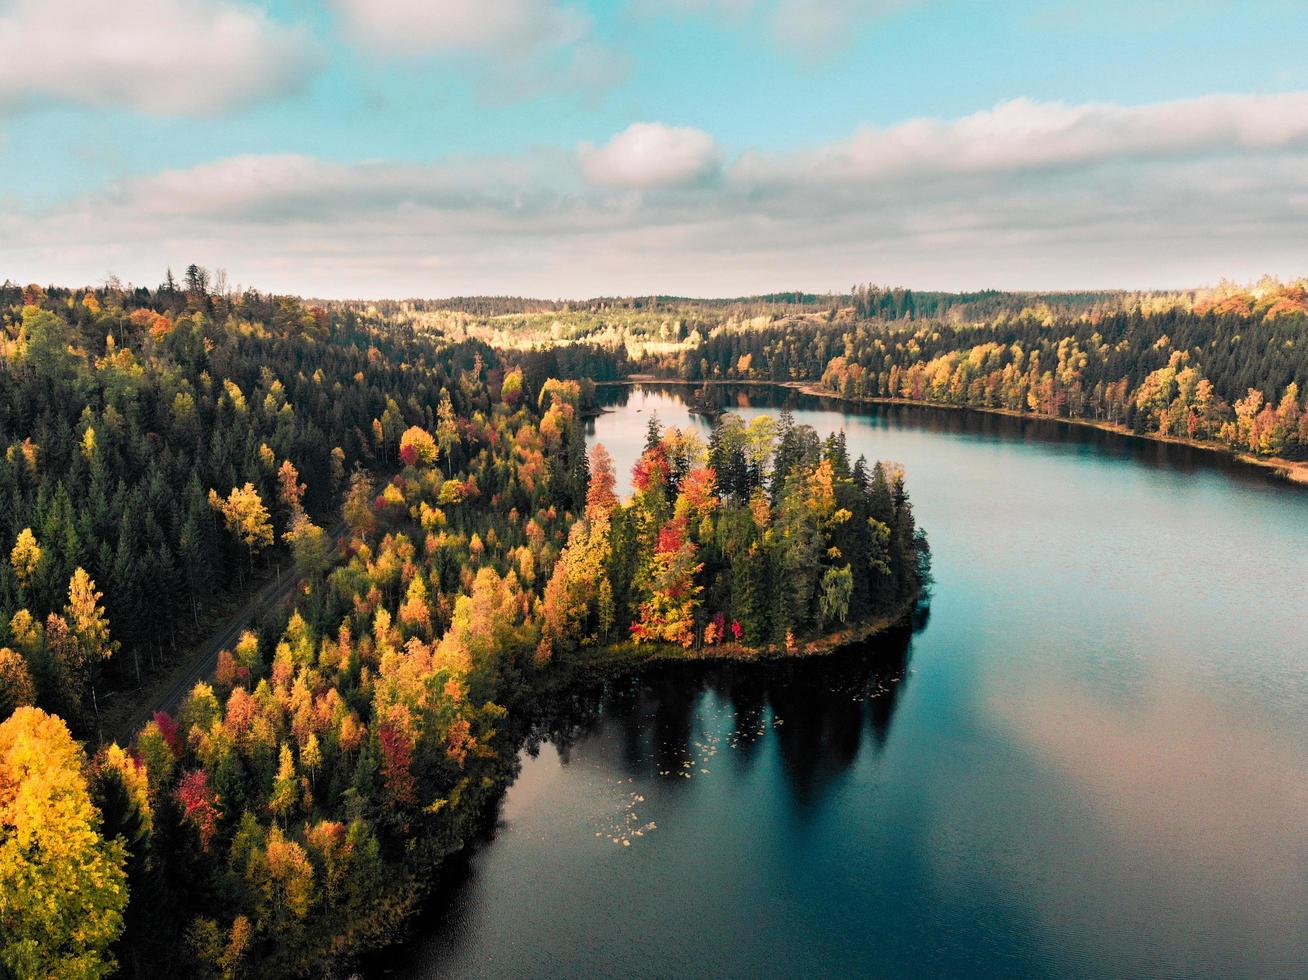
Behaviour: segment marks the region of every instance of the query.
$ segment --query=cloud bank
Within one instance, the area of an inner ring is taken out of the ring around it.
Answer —
[[[233,279],[267,288],[328,296],[435,295],[509,292],[550,296],[632,293],[736,294],[785,288],[840,289],[867,279],[936,288],[1031,288],[1176,286],[1269,272],[1300,276],[1308,267],[1308,94],[1219,96],[1139,106],[1011,102],[955,120],[916,119],[785,154],[740,153],[730,164],[709,133],[657,123],[634,124],[602,145],[489,158],[452,158],[428,163],[330,162],[299,155],[250,155],[119,182],[36,213],[0,210],[0,265],[9,275],[91,283],[111,271],[138,282],[156,282],[164,266],[196,261],[230,269]]]
[[[316,46],[304,29],[276,24],[259,7],[223,0],[18,0],[0,12],[0,110],[51,102],[110,109],[119,108],[160,115],[206,115],[248,105],[297,90],[320,63]]]
[[[473,0],[335,0],[349,34],[358,41],[385,53],[416,54],[470,49],[484,51],[502,48],[518,52],[540,44],[571,44],[589,34],[589,20],[575,8],[564,8],[546,0],[506,0],[494,4]]]
[[[955,121],[919,117],[889,128],[865,127],[846,140],[796,155],[772,156],[748,153],[735,168],[739,179],[755,183],[789,180],[819,172],[846,183],[920,179],[924,176],[983,174],[1085,166],[1106,161],[1181,158],[1208,153],[1276,150],[1308,144],[1308,91],[1265,96],[1218,95],[1130,107],[1104,103],[1073,105],[1017,99]]]

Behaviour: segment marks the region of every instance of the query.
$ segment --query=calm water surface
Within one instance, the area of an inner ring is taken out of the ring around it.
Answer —
[[[846,432],[852,454],[903,462],[918,517],[931,537],[936,585],[926,622],[826,662],[662,670],[576,697],[544,739],[524,750],[521,776],[506,795],[494,837],[458,866],[414,942],[391,967],[398,976],[549,976],[1098,975],[1288,976],[1308,974],[1308,494],[1211,455],[1053,424],[924,409],[886,408],[844,413],[836,405],[772,391],[719,390],[746,417],[789,399],[799,422]],[[708,429],[687,413],[679,389],[612,390],[612,410],[592,425],[625,477],[641,449],[647,417]]]

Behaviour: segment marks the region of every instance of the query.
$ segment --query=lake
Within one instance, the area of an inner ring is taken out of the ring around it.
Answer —
[[[715,395],[746,417],[790,404],[798,422],[847,434],[851,455],[900,461],[934,556],[934,595],[915,625],[824,661],[660,668],[600,690],[581,692],[523,752],[521,775],[506,795],[494,834],[459,862],[390,972],[403,976],[579,976],[1082,975],[1288,976],[1308,973],[1308,493],[1214,454],[1048,422],[915,407],[851,407],[782,391],[721,387]],[[590,438],[610,449],[624,485],[654,412],[664,424],[709,428],[686,410],[683,388],[602,389],[610,411],[593,421]]]

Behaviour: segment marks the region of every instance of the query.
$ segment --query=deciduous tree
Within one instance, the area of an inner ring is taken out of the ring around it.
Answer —
[[[100,817],[92,803],[84,774],[85,757],[60,719],[33,707],[21,707],[0,726],[0,926],[0,961],[15,977],[92,978],[109,975],[115,966],[109,949],[121,932],[127,896],[123,843],[105,840],[100,833]]]

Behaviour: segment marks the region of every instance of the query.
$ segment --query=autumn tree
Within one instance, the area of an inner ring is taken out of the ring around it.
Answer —
[[[594,521],[573,524],[567,546],[558,559],[544,593],[541,610],[541,626],[542,638],[537,650],[537,664],[547,662],[555,651],[572,649],[588,639],[595,639],[596,626],[608,626],[597,621],[602,588],[607,582],[605,569],[609,553],[609,518],[600,508]]]
[[[617,505],[617,497],[615,491],[616,479],[611,456],[602,444],[596,443],[590,454],[590,480],[587,491],[585,516],[588,521],[593,522],[608,517]]]
[[[268,511],[258,491],[251,483],[247,482],[243,487],[233,488],[224,500],[214,489],[209,492],[209,504],[221,514],[228,530],[240,540],[248,551],[251,573],[255,554],[273,543],[273,530]]]
[[[283,537],[291,546],[293,558],[297,572],[302,578],[313,580],[320,578],[331,564],[333,548],[331,539],[322,528],[317,526],[305,515],[301,512]]]
[[[374,484],[370,475],[362,469],[357,469],[351,474],[348,490],[342,508],[342,515],[352,535],[357,538],[365,540],[373,536],[377,529],[377,519],[373,507]]]
[[[101,663],[110,658],[119,645],[110,638],[109,622],[104,609],[99,604],[103,597],[86,571],[78,566],[69,582],[68,600],[63,617],[71,638],[67,657],[61,657],[61,665],[78,691],[89,688],[98,715],[95,687],[95,677]]]
[[[16,542],[10,553],[10,563],[19,582],[25,589],[33,583],[41,565],[44,554],[30,527],[24,529],[18,534]]]
[[[286,459],[281,464],[277,474],[278,484],[278,499],[286,509],[289,516],[289,523],[293,524],[296,519],[303,515],[303,497],[307,486],[299,481],[299,473],[290,460]]]
[[[4,719],[20,707],[34,704],[36,700],[36,688],[26,660],[20,653],[8,647],[0,647],[0,720]]]
[[[431,466],[436,462],[438,451],[437,442],[426,430],[418,426],[411,426],[400,436],[399,458],[407,467],[416,465]]]
[[[123,845],[119,840],[107,841],[100,834],[100,816],[93,806],[83,771],[86,760],[61,720],[34,707],[21,707],[0,726],[0,925],[0,963],[16,977],[92,978],[110,975],[115,965],[109,950],[121,932],[127,896]]]
[[[670,520],[660,529],[652,560],[650,596],[640,607],[639,619],[631,626],[632,637],[637,642],[661,641],[689,647],[695,640],[695,616],[702,587],[695,582],[695,577],[704,565],[697,561],[695,544],[688,537],[685,518]]]

